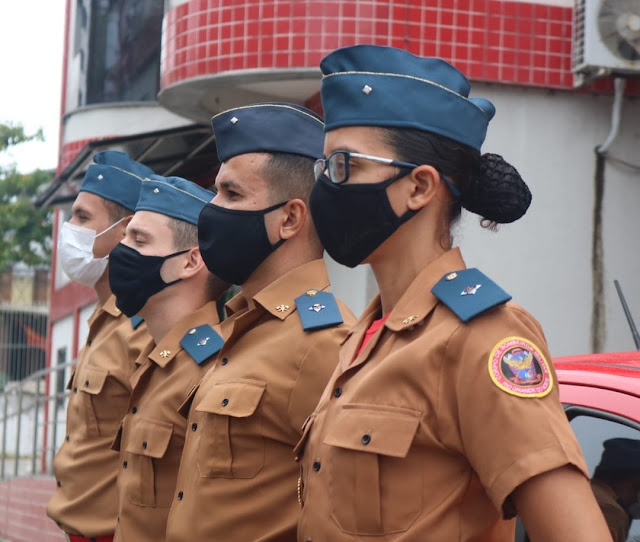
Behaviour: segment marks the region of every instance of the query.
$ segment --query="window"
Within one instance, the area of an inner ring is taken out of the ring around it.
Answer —
[[[86,104],[137,101],[154,101],[159,90],[159,80],[163,2],[156,0],[91,0],[89,50],[87,69]]]

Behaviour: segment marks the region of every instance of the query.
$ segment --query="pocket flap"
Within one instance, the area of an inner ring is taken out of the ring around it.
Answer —
[[[86,367],[79,375],[76,384],[79,389],[80,390],[93,395],[97,395],[101,392],[108,375],[108,371],[97,367]]]
[[[237,380],[220,382],[215,385],[198,404],[195,409],[196,411],[205,412],[228,416],[239,417],[248,417],[254,414],[266,388],[266,383],[260,381],[247,379],[239,379]]]
[[[134,454],[157,458],[163,457],[168,447],[173,431],[173,425],[170,423],[140,418],[132,426],[126,446],[126,451]]]
[[[338,415],[324,441],[325,444],[358,451],[374,453],[394,457],[405,457],[416,434],[422,413],[405,409],[397,409],[352,405],[345,405]]]

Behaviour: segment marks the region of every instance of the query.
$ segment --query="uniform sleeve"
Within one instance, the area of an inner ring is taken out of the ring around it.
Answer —
[[[292,427],[300,434],[304,421],[314,410],[330,378],[338,363],[338,355],[342,341],[346,336],[348,330],[344,325],[328,329],[317,332],[306,353],[299,367],[298,373],[291,394],[288,408],[288,412]]]
[[[559,400],[557,379],[540,325],[525,311],[509,304],[460,326],[452,336],[446,351],[443,370],[445,389],[454,389],[442,399],[441,424],[455,424],[453,443],[467,458],[497,510],[503,510],[506,518],[516,515],[508,498],[518,486],[532,477],[569,464],[573,465],[588,477],[586,466],[581,451]]]

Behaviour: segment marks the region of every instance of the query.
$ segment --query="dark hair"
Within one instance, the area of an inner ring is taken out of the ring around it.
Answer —
[[[119,221],[126,217],[134,214],[134,212],[119,204],[107,199],[103,198],[103,202],[108,214],[109,218],[112,224]]]
[[[458,188],[461,195],[453,200],[449,217],[449,224],[453,225],[460,217],[462,207],[482,217],[483,227],[491,227],[497,224],[509,223],[517,220],[525,214],[531,202],[531,193],[515,168],[505,161],[501,156],[494,154],[485,154],[481,156],[477,150],[440,135],[415,129],[381,128],[384,138],[401,160],[413,163],[432,165],[444,177]]]
[[[288,153],[269,153],[268,159],[263,169],[263,173],[270,187],[270,204],[275,204],[293,199],[300,199],[308,204],[309,198],[315,179],[313,168],[315,160],[305,156]]]

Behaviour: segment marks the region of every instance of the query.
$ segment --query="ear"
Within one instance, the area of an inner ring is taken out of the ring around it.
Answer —
[[[181,258],[180,278],[184,280],[192,277],[198,274],[205,266],[199,247],[194,247],[188,252],[184,254],[184,258]]]
[[[128,225],[131,221],[133,217],[133,214],[123,218],[122,222],[117,227],[121,228],[122,238],[126,237],[126,229]]]
[[[301,199],[292,199],[283,206],[279,226],[279,235],[281,239],[289,239],[295,237],[302,230],[309,219],[309,214],[307,206]]]
[[[436,195],[442,183],[439,172],[432,166],[428,165],[420,165],[414,169],[410,175],[412,183],[407,206],[411,210],[417,211],[421,209],[431,202]]]

